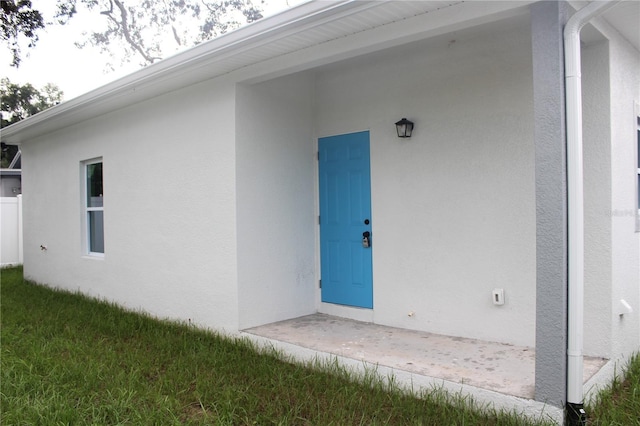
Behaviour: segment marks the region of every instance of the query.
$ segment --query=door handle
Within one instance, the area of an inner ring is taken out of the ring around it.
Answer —
[[[368,248],[371,246],[370,235],[371,235],[369,231],[364,231],[366,232],[363,232],[362,244],[363,248]]]

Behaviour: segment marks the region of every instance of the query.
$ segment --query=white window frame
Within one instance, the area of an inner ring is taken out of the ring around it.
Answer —
[[[97,252],[91,251],[91,232],[90,228],[91,224],[89,217],[91,212],[100,211],[104,212],[104,199],[103,201],[103,205],[99,207],[89,207],[88,198],[88,190],[87,186],[88,182],[88,166],[102,163],[104,165],[102,157],[101,157],[81,162],[82,196],[81,195],[82,209],[82,233],[83,237],[82,250],[84,255],[94,258],[104,258],[104,247],[102,252]],[[104,225],[102,231],[104,239]],[[103,186],[104,184],[104,175],[103,177]]]

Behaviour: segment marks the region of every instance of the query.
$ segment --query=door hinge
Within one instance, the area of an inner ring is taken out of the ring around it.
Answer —
[[[319,287],[321,290],[322,286],[322,281],[320,278],[319,283]]]
[[[317,159],[319,162],[320,158],[320,153],[318,150],[317,155]]]
[[[321,222],[321,216],[318,216],[318,223],[320,226]]]

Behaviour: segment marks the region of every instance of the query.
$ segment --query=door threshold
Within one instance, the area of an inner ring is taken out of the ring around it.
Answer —
[[[363,322],[374,323],[374,310],[370,308],[364,308],[321,302],[318,311],[319,313],[339,317],[350,319]]]

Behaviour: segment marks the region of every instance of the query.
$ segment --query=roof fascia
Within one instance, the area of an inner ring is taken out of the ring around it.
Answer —
[[[172,56],[98,88],[78,97],[57,105],[2,129],[2,142],[18,145],[31,138],[67,125],[97,116],[121,107],[149,99],[167,91],[165,87],[157,84],[196,65],[201,65],[225,55],[251,48],[256,43],[263,44],[275,37],[285,37],[287,33],[309,25],[319,25],[323,22],[373,6],[376,2],[366,2],[350,0],[338,1],[311,1],[303,3],[276,15],[263,19]],[[61,125],[55,128],[41,127],[57,119]],[[152,90],[139,90],[154,86],[159,86]],[[188,84],[194,84],[199,81],[193,81]],[[88,109],[95,112],[90,115]]]

